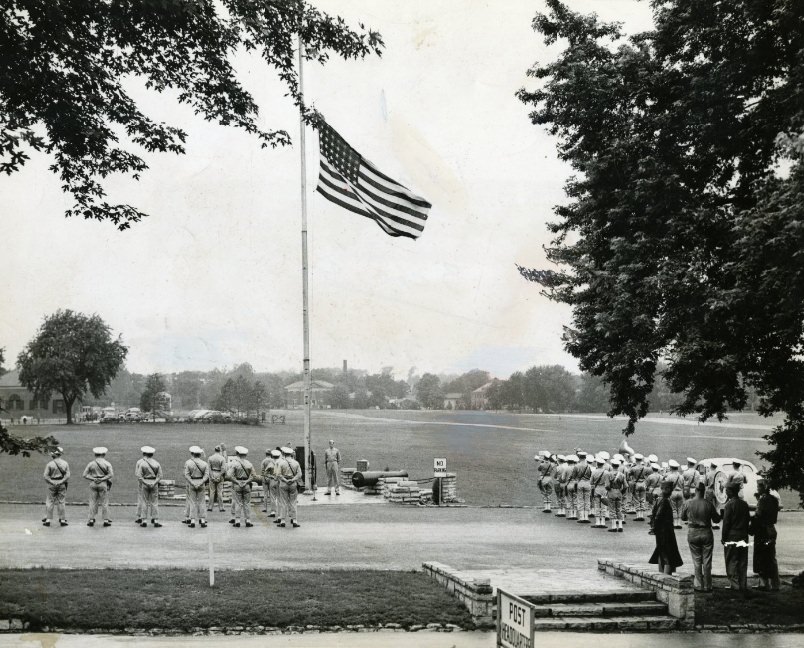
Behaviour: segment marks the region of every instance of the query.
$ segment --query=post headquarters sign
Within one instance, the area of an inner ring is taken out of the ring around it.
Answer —
[[[533,609],[527,601],[498,589],[497,604],[497,646],[504,648],[532,648],[534,641]]]

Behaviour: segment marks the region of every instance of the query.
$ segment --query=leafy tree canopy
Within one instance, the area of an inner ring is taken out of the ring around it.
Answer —
[[[155,373],[148,376],[145,387],[140,396],[140,409],[144,412],[155,412],[158,406],[157,397],[159,393],[166,391],[166,386],[163,378],[160,373]]]
[[[99,399],[123,364],[127,351],[120,338],[113,340],[109,326],[97,315],[89,316],[69,310],[59,310],[53,315],[46,317],[39,331],[18,356],[20,382],[38,398],[49,398],[52,392],[59,393],[64,400],[68,424],[72,423],[72,409],[74,402],[89,393]]]
[[[63,190],[72,194],[75,202],[66,215],[111,221],[122,230],[145,215],[134,206],[107,203],[101,180],[114,172],[138,177],[148,166],[136,151],[184,153],[186,134],[181,128],[154,121],[144,114],[126,90],[126,77],[142,78],[148,88],[161,92],[167,89],[178,91],[178,102],[189,105],[207,120],[241,128],[257,137],[263,147],[289,144],[288,132],[261,128],[258,121],[258,108],[251,94],[238,82],[231,60],[236,51],[255,51],[283,82],[292,100],[301,107],[294,46],[297,33],[305,44],[308,59],[325,63],[331,53],[349,59],[381,52],[382,37],[360,25],[360,31],[350,30],[341,18],[327,15],[300,0],[98,0],[94,2],[39,0],[9,0],[0,7],[0,172],[10,174],[22,168],[32,150],[53,155],[51,170],[59,174]],[[317,115],[308,107],[303,108],[306,121],[313,124]]]
[[[557,220],[549,226],[555,237],[546,254],[560,271],[521,270],[527,278],[540,282],[552,299],[572,305],[573,320],[564,337],[566,347],[580,362],[581,368],[605,379],[611,394],[611,414],[627,414],[629,435],[648,410],[657,362],[663,357],[668,363],[664,376],[672,392],[682,395],[675,412],[707,418],[745,407],[750,387],[760,396],[760,413],[786,412],[787,421],[769,437],[774,448],[763,456],[772,463],[767,476],[775,486],[787,485],[804,492],[804,403],[804,199],[804,169],[801,164],[804,126],[804,4],[787,0],[713,2],[709,0],[651,0],[655,29],[626,38],[619,26],[573,12],[557,0],[546,0],[550,13],[536,15],[534,26],[547,43],[564,47],[555,61],[534,66],[528,73],[541,83],[536,90],[520,90],[518,97],[532,107],[531,120],[558,138],[558,154],[577,172],[566,185],[567,202],[555,208]]]

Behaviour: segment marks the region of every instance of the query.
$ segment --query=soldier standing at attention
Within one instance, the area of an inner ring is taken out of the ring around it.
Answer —
[[[607,472],[605,466],[605,461],[603,457],[598,455],[595,459],[596,466],[592,473],[590,480],[592,489],[592,496],[593,510],[595,519],[592,528],[605,528],[605,514],[603,510],[603,500],[606,496],[605,484]]]
[[[733,472],[730,473],[728,477],[728,484],[735,484],[738,488],[738,497],[744,498],[743,490],[746,480],[745,475],[742,471],[741,466],[741,461],[735,458],[732,463],[733,468]]]
[[[538,462],[537,467],[537,481],[539,489],[543,497],[543,512],[551,513],[551,504],[553,488],[552,484],[554,471],[553,465],[549,459],[550,455],[549,451],[543,451],[538,452],[535,458]]]
[[[262,477],[263,489],[263,503],[261,511],[268,513],[269,507],[273,508],[270,502],[270,474],[272,470],[274,462],[273,458],[271,454],[272,450],[269,447],[266,451],[266,457],[261,461],[260,473]]]
[[[144,456],[135,465],[135,474],[137,478],[139,487],[138,492],[139,497],[137,522],[142,527],[147,527],[147,519],[150,515],[153,526],[158,528],[162,526],[158,521],[158,485],[162,478],[162,471],[160,463],[152,458],[156,450],[149,446],[144,446],[140,449]]]
[[[278,514],[280,504],[279,485],[277,467],[278,462],[281,460],[281,451],[277,448],[270,451],[273,462],[268,473],[269,485],[270,507],[268,517],[276,518]]]
[[[567,519],[578,519],[577,483],[578,485],[576,471],[578,459],[577,455],[573,454],[567,457],[567,476],[566,487],[568,502],[568,506]]]
[[[222,445],[217,445],[214,450],[214,454],[210,455],[207,461],[209,468],[210,478],[208,486],[208,503],[207,510],[212,512],[215,502],[217,501],[220,513],[224,511],[223,496],[223,484],[226,471],[226,459],[221,453]]]
[[[44,473],[44,478],[48,485],[48,491],[46,501],[46,516],[42,521],[44,526],[50,526],[54,507],[58,507],[59,522],[60,526],[67,526],[65,501],[70,471],[67,461],[61,458],[64,450],[58,446],[51,454],[51,460],[46,466]]]
[[[630,468],[629,475],[629,481],[633,486],[633,490],[635,509],[636,514],[635,521],[644,521],[644,515],[646,508],[646,485],[647,467],[643,462],[643,455],[637,452],[634,456],[634,465]]]
[[[718,464],[714,460],[706,470],[705,479],[705,499],[711,502],[714,507],[718,510],[718,502],[715,493],[715,477],[717,473]],[[712,527],[714,529],[719,529],[720,525],[713,522]]]
[[[94,526],[99,506],[104,519],[103,527],[111,526],[112,521],[109,517],[109,510],[108,493],[111,486],[111,481],[114,475],[112,466],[105,458],[108,451],[106,447],[94,447],[93,452],[95,459],[87,464],[82,476],[90,482],[89,515],[87,526]]]
[[[680,467],[677,461],[670,459],[668,463],[669,472],[665,476],[665,481],[668,481],[674,485],[670,498],[670,502],[672,509],[674,520],[674,528],[678,529],[682,529],[681,520],[681,515],[684,501],[683,490],[683,477],[679,470]]]
[[[588,524],[592,521],[589,518],[591,507],[591,480],[592,468],[587,462],[587,453],[582,450],[578,451],[579,462],[575,469],[578,481],[579,516],[577,522]]]
[[[289,447],[283,447],[284,461],[279,466],[280,495],[283,501],[282,512],[288,518],[294,528],[301,526],[297,521],[297,510],[298,484],[302,477],[301,467],[294,457],[294,451]],[[279,527],[286,527],[284,519],[280,518]]]
[[[327,477],[327,488],[326,495],[331,495],[331,490],[334,485],[336,495],[340,495],[339,470],[339,465],[341,461],[341,456],[339,451],[335,446],[335,442],[331,438],[329,445],[324,454]]]
[[[623,494],[626,488],[626,481],[625,474],[619,470],[621,462],[617,457],[612,459],[612,469],[606,476],[606,485],[607,497],[609,502],[608,506],[611,514],[611,527],[608,532],[623,532]]]
[[[195,519],[199,520],[200,527],[205,528],[207,524],[205,515],[206,509],[204,500],[205,496],[206,486],[209,480],[209,466],[201,457],[203,450],[197,446],[189,447],[191,458],[187,460],[184,466],[184,476],[187,483],[188,511],[188,528],[195,528]]]
[[[687,466],[682,473],[682,479],[683,481],[682,488],[684,499],[684,508],[687,504],[695,495],[695,493],[699,480],[699,474],[696,468],[697,460],[691,457],[687,457]]]
[[[566,507],[566,461],[565,456],[559,454],[556,458],[557,465],[555,471],[555,488],[557,503],[557,509],[555,515],[558,517],[565,517],[566,513],[565,509]]]
[[[241,446],[236,446],[235,451],[238,456],[231,461],[226,477],[232,482],[233,512],[233,517],[230,521],[236,528],[241,526],[237,518],[241,517],[244,521],[246,527],[252,527],[253,525],[250,520],[251,483],[255,477],[253,466],[247,459],[248,449]]]
[[[650,529],[650,534],[654,535],[653,511],[661,494],[661,487],[662,477],[660,471],[660,465],[654,461],[651,465],[652,472],[647,476],[645,485],[647,501],[651,508],[651,512],[648,518]]]

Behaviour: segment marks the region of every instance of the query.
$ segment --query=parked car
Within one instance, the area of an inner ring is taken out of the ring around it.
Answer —
[[[124,420],[127,422],[139,422],[147,419],[146,415],[139,408],[133,407],[127,409],[124,415]]]
[[[703,477],[713,461],[717,465],[714,483],[714,489],[719,508],[722,510],[727,500],[725,488],[730,475],[734,472],[733,463],[735,459],[741,462],[741,471],[745,477],[745,483],[741,492],[741,497],[748,503],[751,510],[755,509],[757,504],[755,496],[759,477],[757,468],[753,463],[739,458],[708,458],[698,462],[696,469]]]

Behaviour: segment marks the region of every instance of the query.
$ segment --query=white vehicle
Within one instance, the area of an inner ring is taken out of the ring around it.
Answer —
[[[712,462],[716,463],[714,483],[714,489],[719,508],[722,510],[727,500],[725,488],[730,476],[734,471],[733,462],[736,458],[708,458],[698,462],[695,469],[704,477]],[[745,483],[739,495],[749,504],[750,509],[755,509],[757,504],[755,494],[757,490],[757,482],[759,478],[758,471],[754,464],[745,460],[737,458],[741,462],[740,471],[745,479]]]

